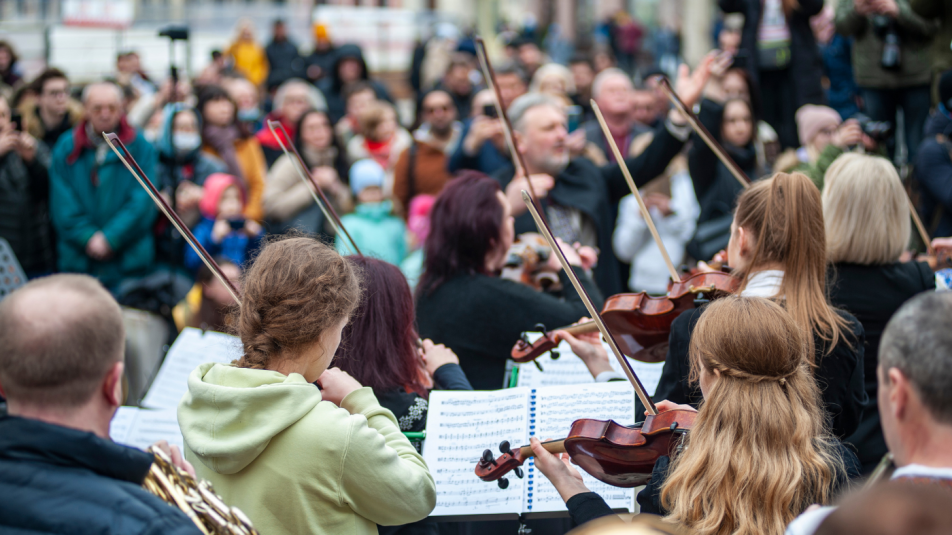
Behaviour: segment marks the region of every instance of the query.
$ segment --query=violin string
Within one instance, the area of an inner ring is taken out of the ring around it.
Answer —
[[[216,262],[169,205],[165,202],[152,182],[144,173],[123,143],[115,133],[102,133],[107,144],[113,151],[133,176],[146,191],[153,201],[180,233],[213,274],[224,286],[239,307],[241,302],[237,288],[226,278]],[[117,148],[113,141],[121,147],[123,154]],[[136,166],[134,170],[130,161]],[[128,161],[123,153],[129,157]]]
[[[641,401],[649,415],[657,415],[657,409],[641,383],[631,365],[622,354],[614,337],[605,324],[587,292],[570,266],[552,234],[547,224],[541,217],[529,193],[523,189],[522,197],[536,224],[540,231],[545,237],[553,251],[557,256],[564,270],[584,303],[592,318],[596,323],[602,335],[611,348],[616,358],[621,365]]]
[[[596,102],[592,99],[590,102],[605,137],[615,157],[616,161],[624,176],[633,196],[636,200],[646,224],[662,255],[673,281],[677,283],[681,282],[680,277],[675,267],[657,230],[650,213],[647,208],[636,186],[624,160]]]
[[[274,137],[278,142],[285,155],[289,158],[299,177],[307,186],[311,196],[326,218],[334,227],[337,234],[346,236],[349,248],[357,255],[363,256],[356,243],[344,226],[340,218],[319,186],[308,171],[304,162],[296,147],[290,141],[290,137],[280,121],[267,120],[267,124]],[[279,127],[293,150],[293,156],[275,129],[275,124]]]

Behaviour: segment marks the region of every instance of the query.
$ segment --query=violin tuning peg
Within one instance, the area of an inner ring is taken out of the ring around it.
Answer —
[[[520,341],[524,344],[528,346],[531,345],[531,341],[530,341],[526,332],[522,332],[520,337]]]
[[[545,325],[541,323],[537,323],[533,328],[534,331],[540,332],[544,333],[547,332]]]
[[[516,467],[514,470],[515,475],[520,479],[523,479],[524,475],[523,471],[521,467]]]
[[[544,372],[544,370],[541,364],[538,360],[533,360],[533,362],[537,368],[540,372]]]
[[[495,464],[494,455],[490,449],[485,449],[483,453],[481,458],[482,462],[490,464]]]
[[[508,488],[509,484],[509,483],[508,479],[502,478],[496,481],[500,489],[504,489]]]
[[[560,357],[560,352],[555,350],[551,350],[550,352],[550,356],[552,360],[558,360]]]
[[[504,454],[512,454],[510,442],[505,440],[501,442],[499,446],[499,450]]]

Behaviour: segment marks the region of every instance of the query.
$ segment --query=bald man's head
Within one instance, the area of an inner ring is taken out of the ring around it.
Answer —
[[[121,311],[117,303],[96,279],[83,275],[56,275],[32,281],[0,302],[0,382],[7,398],[18,403],[39,406],[77,406],[90,400],[111,368],[123,359],[125,334]]]

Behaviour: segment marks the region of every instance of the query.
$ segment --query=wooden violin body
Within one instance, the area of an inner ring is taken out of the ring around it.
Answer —
[[[553,453],[567,452],[575,464],[597,479],[613,486],[629,488],[646,484],[650,479],[655,464],[661,456],[674,456],[682,438],[694,425],[697,412],[684,410],[673,410],[646,417],[645,421],[631,427],[623,426],[613,421],[582,419],[573,422],[569,435],[563,440],[544,443],[544,448]],[[512,470],[521,478],[521,465],[533,455],[530,446],[525,446],[512,450],[506,442],[500,445],[503,454],[494,460],[490,450],[485,451],[475,470],[476,476],[485,481],[500,480]],[[504,488],[508,483],[499,485]]]
[[[561,286],[558,274],[540,269],[548,260],[551,254],[551,249],[543,237],[539,233],[529,233],[519,234],[507,253],[506,260],[500,275],[503,278],[524,284],[540,291],[557,291]]]
[[[697,306],[696,301],[708,301],[735,292],[740,282],[725,272],[709,272],[696,274],[677,283],[671,281],[667,296],[653,297],[643,292],[617,294],[606,299],[601,315],[607,327],[615,337],[621,351],[629,357],[644,362],[662,362],[666,355],[666,345],[673,321],[682,313]],[[558,342],[549,331],[532,344],[525,335],[512,347],[511,358],[516,362],[529,362],[558,346]],[[593,322],[563,328],[571,334],[580,334],[597,330]]]

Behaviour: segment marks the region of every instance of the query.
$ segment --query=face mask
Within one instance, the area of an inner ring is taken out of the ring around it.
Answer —
[[[247,109],[242,109],[238,110],[237,115],[237,119],[242,122],[252,122],[258,120],[261,114],[260,110],[256,108],[249,108]]]
[[[189,152],[201,147],[201,138],[198,133],[190,132],[179,132],[177,133],[173,133],[172,141],[177,152]]]

